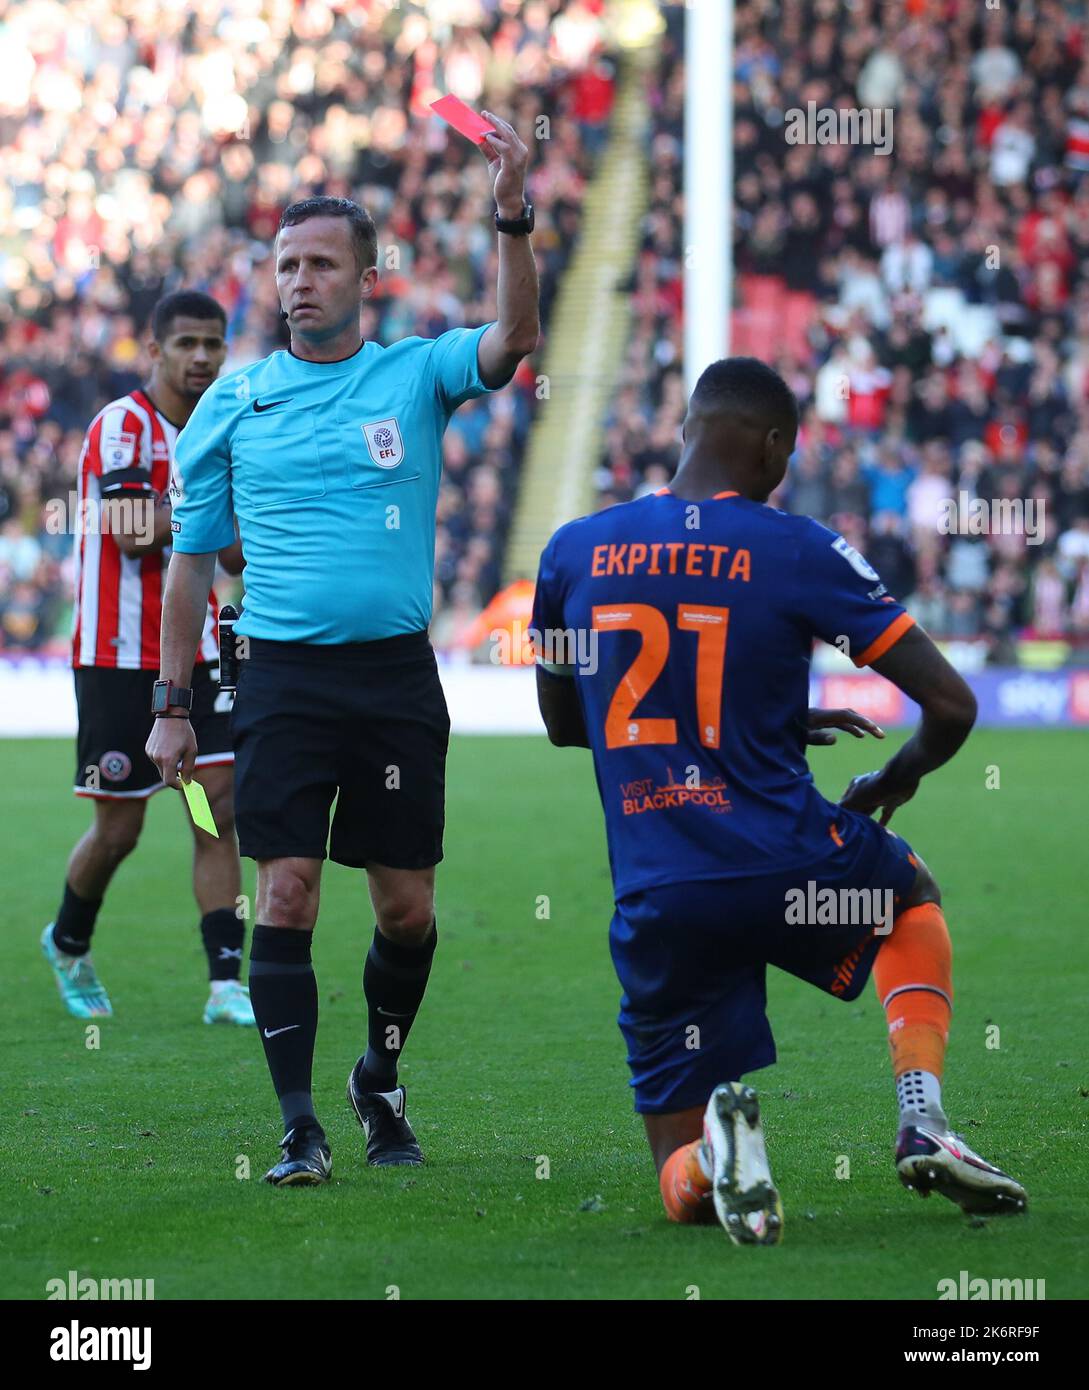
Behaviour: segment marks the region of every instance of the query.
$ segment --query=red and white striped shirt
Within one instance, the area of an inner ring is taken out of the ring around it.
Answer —
[[[78,505],[76,527],[72,665],[78,667],[160,670],[160,631],[164,582],[171,554],[170,547],[143,555],[126,556],[101,520],[101,504],[104,499],[156,500],[167,495],[178,428],[166,419],[141,389],[106,405],[93,420],[84,438],[78,473]],[[218,607],[213,590],[196,660],[215,663],[218,659]]]

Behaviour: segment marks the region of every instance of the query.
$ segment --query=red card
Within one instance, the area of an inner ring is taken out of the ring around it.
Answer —
[[[466,138],[479,145],[484,135],[495,133],[495,128],[455,95],[449,94],[430,104],[431,108],[445,121]]]

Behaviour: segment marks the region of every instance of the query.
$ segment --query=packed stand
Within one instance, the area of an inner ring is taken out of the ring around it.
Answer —
[[[1082,7],[1052,1],[992,9],[958,0],[909,0],[903,4],[749,0],[736,13],[734,253],[738,287],[733,348],[767,358],[787,377],[802,403],[802,427],[786,481],[771,503],[822,519],[866,554],[894,592],[935,636],[976,642],[992,663],[1015,662],[1022,637],[1070,643],[1074,661],[1089,661],[1089,37]],[[668,32],[650,88],[652,193],[631,291],[634,320],[624,375],[609,418],[598,480],[600,506],[627,499],[666,484],[679,458],[685,395],[681,373],[683,288],[684,6],[667,7]],[[852,144],[787,143],[784,113],[820,109],[894,109],[893,145],[886,156]],[[977,525],[947,506],[971,498],[1020,501],[1027,534],[962,534],[949,528]]]
[[[386,343],[495,319],[497,259],[488,168],[480,154],[432,115],[427,104],[446,91],[505,116],[532,148],[526,195],[536,208],[534,245],[541,282],[544,332],[558,281],[578,236],[582,192],[603,142],[615,82],[599,0],[442,0],[312,0],[32,0],[7,6],[0,0],[0,495],[0,650],[66,652],[72,595],[72,535],[56,527],[55,503],[74,489],[83,434],[98,408],[140,384],[147,366],[140,348],[154,303],[181,287],[211,293],[228,312],[229,372],[286,345],[269,258],[280,213],[288,203],[313,195],[352,196],[373,214],[379,232],[379,292],[363,309],[363,337]],[[522,364],[512,388],[461,407],[446,434],[436,553],[436,625],[451,642],[494,593],[535,394],[532,359]]]

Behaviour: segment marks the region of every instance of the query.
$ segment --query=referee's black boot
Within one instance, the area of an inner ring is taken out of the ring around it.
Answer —
[[[414,1134],[405,1116],[406,1094],[404,1085],[389,1093],[365,1092],[358,1088],[354,1067],[347,1084],[347,1097],[355,1115],[364,1130],[367,1140],[367,1161],[370,1166],[418,1166],[424,1164],[424,1157]]]
[[[277,1186],[316,1185],[328,1181],[332,1172],[331,1152],[324,1132],[318,1124],[292,1127],[281,1141],[282,1159],[266,1173],[264,1181]]]

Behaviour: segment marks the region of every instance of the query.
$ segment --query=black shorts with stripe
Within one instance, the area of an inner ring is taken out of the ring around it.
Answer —
[[[144,749],[155,719],[151,713],[152,688],[159,675],[155,670],[78,667],[73,671],[78,715],[77,760],[74,794],[99,799],[146,798],[165,787]],[[233,760],[229,728],[230,695],[218,690],[218,668],[197,664],[192,677],[193,706],[190,718],[198,744],[197,767],[230,764]]]
[[[430,867],[442,860],[445,772],[450,722],[434,654],[425,631],[361,643],[319,644],[250,639],[248,659],[240,661],[237,696],[230,723],[235,752],[235,812],[241,855],[258,860],[287,857],[327,858],[354,868],[373,864],[406,869]]]

